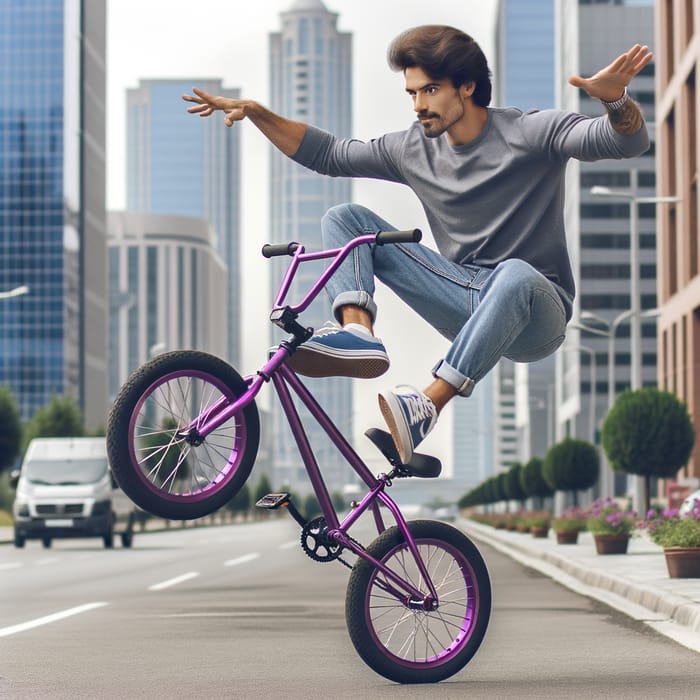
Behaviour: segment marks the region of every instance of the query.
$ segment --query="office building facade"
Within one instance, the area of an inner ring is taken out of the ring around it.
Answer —
[[[29,289],[24,296],[0,300],[0,383],[10,386],[25,421],[54,396],[72,396],[81,408],[87,428],[95,429],[105,423],[107,404],[107,325],[105,175],[105,0],[37,0],[33,2],[7,0],[0,4],[0,235],[0,293],[26,284]]]
[[[700,58],[700,1],[688,0],[684,2],[656,2],[656,60],[657,114],[659,138],[657,168],[658,196],[680,198],[679,202],[660,205],[657,214],[657,228],[659,287],[659,387],[675,394],[688,405],[695,429],[696,436],[700,436],[700,255],[698,208],[698,162],[700,158],[698,134],[698,114],[700,107],[696,82]],[[696,439],[690,462],[678,475],[694,487],[700,483],[700,439]]]
[[[240,138],[238,129],[225,129],[219,119],[197,119],[186,113],[181,97],[195,85],[210,93],[230,97],[239,97],[239,89],[224,88],[220,80],[191,79],[141,80],[138,87],[127,91],[127,211],[137,213],[192,217],[208,221],[213,236],[212,245],[228,268],[228,283],[218,306],[228,329],[227,345],[222,356],[235,366],[240,366],[241,310],[240,201]]]
[[[110,358],[109,391],[112,399],[130,373],[152,357],[164,351],[184,348],[201,350],[223,357],[227,348],[226,316],[222,317],[220,300],[225,293],[227,284],[227,267],[212,245],[212,229],[206,221],[190,217],[120,212],[110,212],[108,217],[109,231],[109,263],[108,268],[111,306],[110,317]]]
[[[271,34],[269,39],[271,92],[270,103],[272,110],[285,116],[318,126],[338,135],[348,137],[352,135],[352,74],[351,67],[352,53],[351,36],[337,30],[338,15],[328,11],[321,0],[297,0],[280,16],[281,31]],[[310,248],[321,247],[320,222],[324,214],[331,206],[351,200],[352,193],[350,180],[324,177],[303,168],[273,149],[270,162],[270,240],[274,242],[300,241]],[[297,450],[280,409],[274,404],[271,416],[273,435],[273,473],[269,477],[279,486],[308,490],[308,485]],[[352,380],[333,378],[308,382],[318,400],[346,435],[352,435]],[[340,488],[348,476],[348,467],[317,425],[309,424],[309,436],[331,488]],[[290,290],[288,300],[298,300],[316,278],[322,266],[311,264],[302,268]],[[323,293],[302,318],[304,325],[318,328],[331,317],[327,296]],[[270,263],[273,296],[288,262],[286,258],[275,258]],[[277,343],[285,336],[274,328],[271,343]]]

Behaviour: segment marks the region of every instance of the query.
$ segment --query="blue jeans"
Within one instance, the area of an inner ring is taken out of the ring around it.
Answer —
[[[433,368],[433,375],[446,381],[462,395],[469,396],[474,387],[503,356],[521,363],[535,361],[550,355],[563,343],[567,321],[571,314],[572,301],[567,294],[527,263],[518,259],[505,260],[492,269],[469,264],[451,262],[436,252],[418,243],[357,247],[326,285],[337,321],[340,307],[351,304],[367,309],[374,322],[378,310],[373,299],[375,276],[391,289],[416,312],[452,343],[447,355]],[[341,247],[355,236],[395,228],[364,207],[354,204],[343,204],[330,209],[322,220],[323,243],[327,247]]]

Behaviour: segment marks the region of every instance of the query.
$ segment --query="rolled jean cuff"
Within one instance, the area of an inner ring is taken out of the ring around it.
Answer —
[[[432,373],[433,377],[442,379],[456,389],[457,393],[461,396],[467,397],[471,395],[476,382],[472,379],[463,375],[454,368],[447,364],[445,360],[440,360],[437,365],[433,368]]]
[[[374,323],[377,315],[377,307],[372,297],[365,291],[347,291],[339,294],[334,300],[332,304],[332,310],[334,318],[341,323],[340,312],[340,307],[348,305],[352,305],[360,307],[367,310],[371,318],[372,323]]]

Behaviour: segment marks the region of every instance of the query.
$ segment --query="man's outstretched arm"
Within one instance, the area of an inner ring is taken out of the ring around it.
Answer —
[[[579,76],[573,76],[568,79],[570,84],[586,91],[591,98],[600,99],[605,105],[608,112],[610,121],[614,129],[620,134],[631,134],[640,130],[644,122],[642,113],[638,104],[628,97],[626,89],[632,80],[653,58],[653,54],[649,51],[648,47],[637,44],[628,51],[617,58],[609,65],[589,78],[583,78]]]
[[[280,116],[254,101],[217,96],[213,96],[197,88],[193,88],[193,95],[183,95],[183,100],[196,104],[186,110],[192,114],[198,114],[202,117],[208,117],[216,111],[224,111],[224,123],[230,127],[236,122],[247,118],[283,153],[288,156],[293,156],[298,149],[306,131],[307,125],[301,122],[290,120]]]

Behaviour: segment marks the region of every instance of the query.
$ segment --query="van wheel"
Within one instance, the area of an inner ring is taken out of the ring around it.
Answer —
[[[133,531],[126,531],[121,534],[121,543],[124,548],[130,548],[133,543]]]
[[[25,539],[22,535],[15,534],[14,539],[14,546],[17,548],[24,548],[25,544]]]
[[[113,548],[114,541],[113,540],[113,534],[111,531],[103,536],[104,547],[109,549]]]
[[[42,541],[43,547],[47,549],[52,547],[52,542],[51,538],[47,537],[46,537],[42,539]]]

